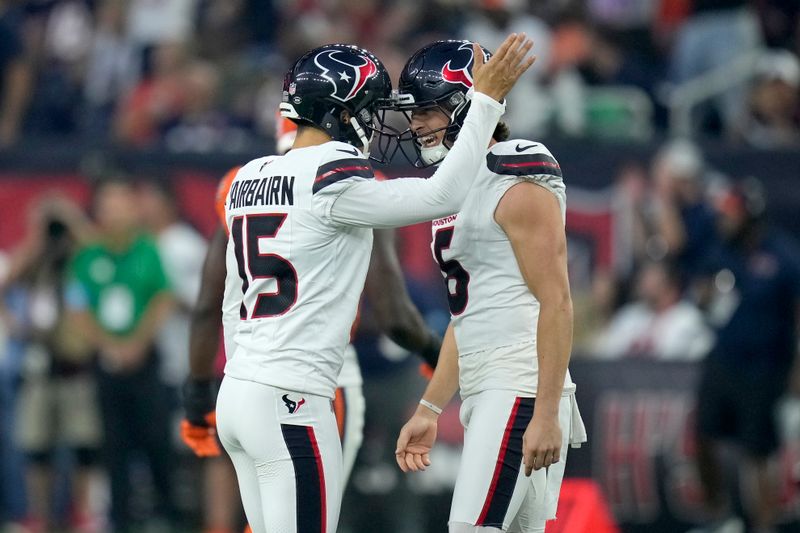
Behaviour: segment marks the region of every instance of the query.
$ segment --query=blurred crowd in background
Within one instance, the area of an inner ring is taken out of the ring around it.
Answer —
[[[538,61],[510,97],[507,118],[515,136],[546,140],[552,137],[604,137],[632,143],[652,140],[670,131],[760,148],[790,150],[800,147],[800,1],[789,0],[297,0],[0,0],[0,149],[24,149],[29,139],[160,149],[172,152],[230,153],[271,152],[283,73],[293,59],[312,47],[329,42],[354,42],[377,53],[395,80],[407,57],[420,46],[439,38],[469,38],[495,48],[507,33],[523,31],[534,38]],[[239,519],[235,501],[202,500],[200,465],[177,440],[178,392],[188,370],[188,316],[197,293],[206,237],[192,227],[166,174],[126,177],[110,168],[95,185],[88,205],[56,192],[37,199],[27,212],[25,236],[0,255],[0,521],[30,533],[49,531],[54,522],[78,532],[105,531],[109,501],[154,527],[182,523],[190,532],[211,524],[228,533]],[[600,262],[576,240],[570,239],[570,271],[575,309],[575,356],[607,360],[632,357],[666,361],[700,361],[716,348],[715,320],[730,309],[733,285],[717,270],[723,249],[736,255],[743,234],[757,227],[761,239],[780,242],[787,264],[794,265],[794,243],[763,225],[767,199],[758,180],[720,173],[691,140],[664,141],[652,159],[630,159],[607,185],[603,206],[613,212],[614,257]],[[368,531],[382,520],[398,520],[404,525],[380,531],[440,531],[454,479],[432,475],[403,482],[392,465],[395,435],[425,381],[417,374],[415,360],[377,332],[366,304],[357,346],[364,371],[368,411],[365,443],[344,505],[342,531]],[[443,333],[449,318],[440,274],[429,254],[430,227],[423,225],[398,231],[398,248],[411,295],[430,324]],[[145,254],[153,280],[145,287],[130,287],[107,272],[122,266],[86,267],[101,245],[121,256]],[[452,408],[442,422],[440,463],[457,464],[460,429]],[[571,216],[594,200],[573,189],[566,175]],[[392,510],[363,504],[364,498],[389,494],[397,504]],[[99,302],[85,286],[111,284],[111,296]],[[81,321],[91,308],[104,320],[97,325]],[[124,336],[132,342],[109,342],[103,331]],[[402,512],[413,497],[415,513]]]
[[[335,0],[1,0],[0,5],[0,69],[4,74],[0,91],[0,148],[26,136],[82,137],[91,143],[112,140],[124,146],[163,146],[176,151],[234,151],[256,146],[273,132],[283,73],[291,60],[312,47],[329,42],[353,42],[372,50],[383,60],[395,81],[409,53],[436,39],[463,38],[476,40],[493,50],[510,31],[524,31],[534,39],[539,61],[511,96],[512,107],[529,113],[509,113],[511,130],[527,135],[604,136],[640,139],[674,125],[679,108],[693,107],[689,130],[763,147],[791,147],[800,144],[800,62],[800,4],[793,0]]]

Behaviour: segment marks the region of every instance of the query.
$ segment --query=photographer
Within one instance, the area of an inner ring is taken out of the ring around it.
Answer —
[[[55,450],[62,447],[73,454],[76,467],[72,476],[70,526],[76,531],[87,531],[94,524],[89,511],[89,487],[97,463],[101,432],[94,380],[92,376],[90,347],[69,321],[63,298],[66,266],[77,247],[87,240],[91,231],[88,221],[77,206],[62,197],[47,197],[30,212],[28,233],[23,243],[11,259],[6,284],[16,287],[20,303],[10,315],[11,332],[24,348],[21,388],[19,394],[16,438],[27,459],[26,477],[28,506],[27,529],[34,532],[49,530],[54,520],[52,509],[52,488],[55,477]]]

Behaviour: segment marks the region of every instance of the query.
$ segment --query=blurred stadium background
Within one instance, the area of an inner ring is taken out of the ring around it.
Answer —
[[[73,344],[81,331],[52,332],[63,309],[53,291],[43,294],[36,274],[47,246],[65,232],[89,227],[91,184],[107,174],[123,173],[147,184],[166,184],[174,193],[156,199],[165,211],[174,197],[180,219],[206,239],[214,227],[213,195],[219,178],[232,166],[273,151],[283,72],[294,58],[312,47],[329,42],[353,42],[377,53],[395,79],[406,59],[416,48],[439,38],[467,38],[494,49],[511,30],[533,36],[539,60],[510,96],[507,118],[513,136],[545,142],[562,165],[567,186],[570,271],[575,309],[575,348],[571,367],[590,438],[589,446],[571,452],[559,520],[551,530],[569,533],[610,531],[668,533],[687,530],[704,518],[696,468],[693,421],[699,367],[713,341],[702,307],[689,289],[699,261],[717,240],[712,218],[731,183],[749,177],[760,181],[771,231],[796,235],[800,228],[800,1],[791,0],[0,0],[0,503],[0,531],[44,531],[38,514],[48,507],[32,473],[41,463],[21,436],[31,383],[51,388],[66,366],[53,358],[52,342]],[[462,436],[455,404],[443,416],[434,467],[423,475],[403,477],[392,460],[396,436],[424,386],[417,360],[378,334],[367,303],[358,337],[367,401],[365,440],[345,497],[341,532],[444,532]],[[448,320],[441,278],[429,250],[430,228],[423,225],[398,231],[398,249],[411,294],[431,326],[443,332]],[[109,490],[101,468],[90,477],[89,504],[78,517],[71,480],[79,462],[54,435],[48,443],[59,472],[52,493],[52,513],[61,530],[102,531]],[[781,449],[776,463],[781,531],[800,531],[800,431],[795,404],[787,400],[780,411]],[[182,531],[201,531],[206,509],[200,464],[180,442],[175,433],[174,489]],[[163,350],[160,378],[175,389],[186,374],[185,347]],[[164,530],[149,520],[153,494],[145,468],[134,472],[136,505],[148,530]],[[743,517],[753,508],[753,487],[739,476],[736,459],[729,461],[729,478],[740,480],[735,507]],[[202,257],[203,243],[185,226],[185,241],[175,245],[187,257]],[[60,412],[60,421],[33,420],[63,436],[78,413]],[[144,184],[140,192],[143,230],[155,222]],[[415,172],[399,160],[384,170],[390,176]],[[675,308],[669,325],[653,326],[662,310]],[[600,526],[604,506],[620,529]],[[676,280],[664,266],[667,260],[685,275]],[[177,297],[192,302],[191,287]],[[169,405],[176,424],[181,412]]]

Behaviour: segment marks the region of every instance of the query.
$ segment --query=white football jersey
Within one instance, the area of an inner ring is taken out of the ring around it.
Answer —
[[[330,141],[322,145],[290,150],[286,155],[265,157],[251,161],[239,170],[226,198],[225,213],[229,234],[226,258],[227,274],[224,308],[226,316],[237,305],[239,320],[233,331],[232,354],[228,355],[225,372],[235,378],[254,381],[284,389],[332,397],[363,287],[372,247],[372,230],[368,228],[336,225],[327,214],[341,187],[328,187],[344,180],[360,181],[374,177],[368,161],[351,145]],[[230,335],[230,327],[226,327],[226,337]]]
[[[463,398],[488,389],[509,389],[535,395],[538,381],[538,364],[536,343],[539,303],[529,289],[521,273],[509,239],[494,217],[498,203],[508,189],[521,181],[532,181],[556,195],[564,217],[566,210],[565,186],[558,163],[543,144],[525,140],[512,140],[492,145],[460,213],[432,221],[432,252],[445,278],[448,299],[459,355],[459,374],[461,394]],[[565,394],[575,389],[567,373]]]

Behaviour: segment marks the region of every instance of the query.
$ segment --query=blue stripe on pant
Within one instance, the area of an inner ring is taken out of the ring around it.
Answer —
[[[294,467],[296,487],[297,533],[326,533],[326,521],[327,515],[324,473],[320,454],[312,427],[281,424],[281,430]]]

